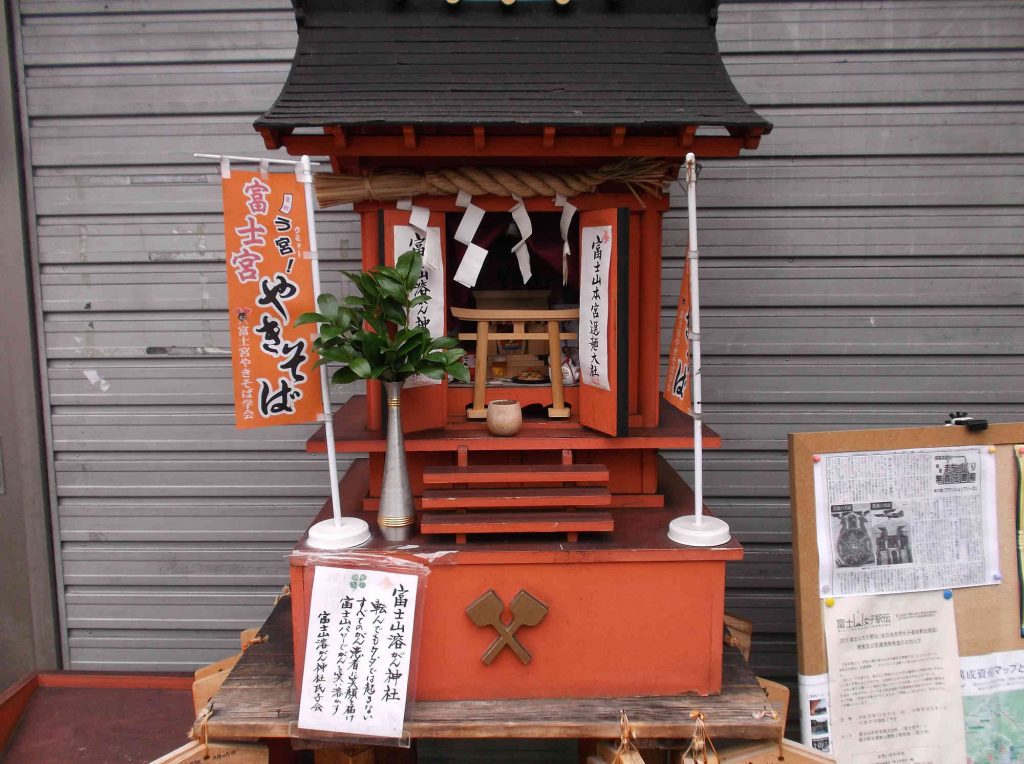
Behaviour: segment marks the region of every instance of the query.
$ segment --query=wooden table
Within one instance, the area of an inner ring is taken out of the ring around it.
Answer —
[[[727,647],[723,675],[723,692],[718,696],[627,697],[584,699],[419,702],[412,705],[405,729],[412,738],[543,738],[618,739],[620,708],[626,711],[640,741],[688,741],[693,729],[690,711],[699,710],[705,714],[707,727],[713,739],[771,740],[782,736],[781,722],[764,713],[766,697],[737,650]],[[280,599],[260,632],[268,639],[249,647],[213,699],[212,715],[207,723],[208,738],[229,740],[286,739],[300,736],[296,728],[298,706],[294,688],[290,596]],[[298,747],[323,747],[323,741],[299,740],[291,741]],[[389,762],[399,752],[389,749]],[[326,757],[322,761],[345,761]],[[344,745],[344,738],[338,737],[338,745]]]

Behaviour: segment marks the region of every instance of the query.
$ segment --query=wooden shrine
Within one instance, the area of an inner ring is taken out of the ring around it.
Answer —
[[[544,698],[717,693],[722,685],[722,624],[726,563],[743,555],[737,541],[708,549],[682,546],[666,537],[669,520],[693,512],[693,495],[658,452],[693,448],[694,420],[661,400],[663,215],[671,207],[666,189],[688,152],[703,158],[737,156],[772,128],[736,92],[717,52],[714,0],[449,1],[441,0],[294,0],[300,38],[290,75],[275,105],[255,122],[268,148],[329,158],[332,173],[365,183],[366,193],[352,205],[359,218],[363,269],[395,261],[417,229],[436,246],[444,282],[431,296],[443,304],[443,330],[475,355],[470,385],[445,381],[406,389],[402,402],[409,476],[417,507],[419,535],[397,545],[376,537],[358,550],[367,559],[403,556],[429,563],[415,689],[417,700]],[[360,455],[341,482],[345,513],[375,512],[383,476],[385,407],[381,385],[371,382],[334,414],[337,451]],[[291,561],[296,673],[301,673],[315,559],[301,541]],[[594,276],[580,269],[597,234],[606,269],[600,337],[593,335],[586,308]],[[524,426],[513,438],[490,435],[483,421],[488,401],[517,399],[524,409]],[[586,342],[601,344],[604,385],[588,384],[587,368],[571,373]],[[422,179],[423,189],[452,189],[395,198],[382,190],[399,172]],[[559,180],[589,175],[593,181],[583,190],[557,194]],[[459,241],[470,204],[479,211],[474,238]],[[487,255],[469,279],[465,260],[483,249]],[[495,629],[519,634],[494,652]],[[629,182],[634,168],[656,174],[656,182]],[[313,454],[326,450],[323,430],[307,443]],[[720,446],[718,435],[704,428],[704,445]],[[504,303],[488,307],[484,294],[502,294]],[[563,228],[567,203],[578,211]]]

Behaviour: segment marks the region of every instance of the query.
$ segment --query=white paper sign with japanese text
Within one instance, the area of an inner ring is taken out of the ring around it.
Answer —
[[[824,597],[929,590],[999,583],[1000,577],[996,528],[995,462],[985,446],[958,447],[822,454],[814,467],[820,595]]]
[[[831,607],[822,607],[829,674],[829,690],[832,751],[838,761],[862,764],[963,764],[966,758],[959,661],[953,600],[945,598],[943,591],[837,598]]]
[[[430,295],[429,301],[415,306],[410,310],[410,326],[421,326],[426,327],[434,339],[445,335],[445,276],[441,250],[440,228],[428,227],[422,231],[413,226],[400,225],[394,227],[394,250],[396,259],[410,250],[417,251],[423,259],[420,275],[412,296]],[[413,387],[441,384],[441,380],[435,380],[421,374],[413,376],[406,380],[405,387]],[[438,267],[433,268],[426,265],[429,259],[437,263]]]
[[[390,572],[317,566],[313,582],[298,722],[299,728],[350,734],[365,737],[398,738],[402,736],[405,715],[414,633],[414,619],[418,576]]]
[[[579,327],[579,348],[581,383],[605,390],[610,390],[608,362],[609,274],[612,255],[612,225],[583,227],[581,238],[580,308]]]

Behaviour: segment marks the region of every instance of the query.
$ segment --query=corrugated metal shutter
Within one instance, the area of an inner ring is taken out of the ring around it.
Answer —
[[[795,672],[785,436],[789,431],[935,423],[952,407],[1001,421],[1024,418],[1020,148],[1024,11],[1017,1],[780,2],[723,2],[718,33],[730,71],[746,99],[777,125],[758,151],[735,161],[706,161],[701,185],[707,419],[727,443],[708,463],[709,502],[747,544],[747,560],[730,571],[730,608],[756,620],[755,668],[765,675],[790,676]],[[261,153],[249,121],[272,102],[287,70],[296,36],[286,0],[22,0],[20,7],[59,533],[67,650],[72,668],[189,668],[235,648],[238,629],[260,621],[286,576],[284,555],[327,493],[326,469],[301,449],[309,428],[236,432],[231,415],[218,178],[190,152]],[[358,231],[352,214],[331,212],[319,216],[328,287],[357,262]],[[676,211],[668,220],[663,339],[666,345],[681,269],[685,216]],[[691,468],[685,454],[674,454],[680,470]]]
[[[237,650],[238,630],[261,623],[287,578],[286,554],[329,491],[323,462],[302,450],[311,426],[241,432],[233,428],[218,174],[210,163],[192,159],[192,152],[266,154],[250,120],[275,99],[295,48],[294,20],[287,0],[53,2],[22,0],[20,11],[35,202],[37,243],[63,588],[61,592],[68,666],[77,669],[187,669]],[[357,268],[359,235],[352,214],[327,213],[319,217],[326,285],[338,289],[341,268]]]
[[[747,101],[776,126],[757,151],[733,161],[707,161],[697,195],[703,211],[701,247],[706,420],[723,435],[724,449],[710,457],[707,478],[710,506],[729,521],[746,546],[746,560],[730,570],[728,608],[755,621],[754,669],[766,676],[792,677],[796,674],[786,436],[788,432],[940,424],[952,408],[1004,422],[1024,419],[1024,272],[1020,130],[1022,123],[1024,4],[1007,1],[887,0],[880,2],[725,2],[721,6],[718,37],[731,75]],[[676,256],[684,243],[685,220],[678,216],[667,239]],[[673,305],[682,261],[673,257],[665,305]]]

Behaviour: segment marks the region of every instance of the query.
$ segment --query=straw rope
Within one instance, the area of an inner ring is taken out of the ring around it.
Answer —
[[[317,199],[321,207],[364,201],[389,201],[423,195],[431,196],[456,194],[462,190],[474,196],[486,195],[530,197],[562,195],[568,197],[594,192],[601,184],[615,182],[625,185],[635,194],[642,192],[658,195],[672,178],[667,177],[668,164],[655,160],[625,160],[590,171],[578,172],[549,172],[508,168],[461,167],[427,171],[420,173],[413,171],[389,171],[366,176],[315,174],[314,181]]]

